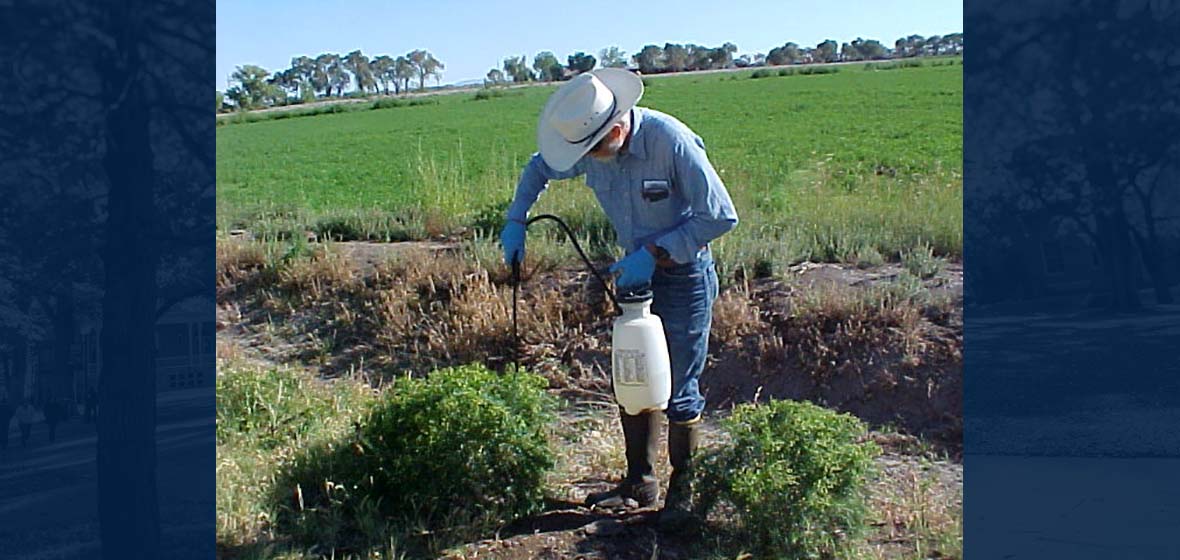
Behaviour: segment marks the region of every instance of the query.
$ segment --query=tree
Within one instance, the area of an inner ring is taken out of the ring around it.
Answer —
[[[101,313],[99,403],[94,471],[97,502],[87,502],[85,491],[74,496],[76,507],[96,512],[103,559],[174,557],[179,551],[162,549],[158,479],[156,363],[154,332],[161,297],[160,274],[186,248],[212,257],[211,224],[200,221],[212,211],[213,165],[212,120],[205,129],[192,126],[192,116],[207,112],[207,93],[194,69],[213,54],[198,38],[212,36],[213,19],[207,9],[187,3],[114,0],[95,4],[29,4],[14,18],[8,7],[0,7],[0,30],[12,45],[38,45],[21,53],[21,64],[0,69],[0,99],[26,99],[19,112],[5,113],[5,132],[0,133],[0,149],[5,155],[1,190],[9,194],[0,205],[4,225],[0,249],[0,329],[18,328],[29,299],[41,300],[58,329],[82,303],[95,304]],[[30,278],[9,274],[8,264],[20,251],[8,243],[9,226],[15,218],[33,219],[19,193],[34,183],[39,202],[68,210],[59,216],[74,218],[13,230],[40,236],[48,229],[65,237],[44,237],[20,244],[39,252],[46,263]],[[71,62],[55,72],[24,73],[25,64],[43,68],[66,58]],[[81,270],[92,297],[67,287]],[[211,258],[185,276],[199,282],[208,277]],[[204,215],[185,203],[201,196]],[[15,284],[10,305],[4,285]],[[25,123],[23,112],[36,115]],[[67,345],[68,335],[56,339]]]
[[[222,111],[224,103],[224,94],[218,90],[215,97],[216,99],[216,112],[220,113]]]
[[[1167,104],[1180,96],[1180,75],[1175,72],[1175,50],[1167,47],[1180,21],[1180,14],[1150,3],[1120,7],[1117,19],[1105,4],[1082,4],[1055,16],[1053,28],[1044,27],[1044,13],[1030,17],[1024,12],[980,16],[972,35],[989,47],[969,56],[979,81],[972,80],[968,93],[978,96],[989,119],[964,115],[972,137],[988,139],[973,149],[975,164],[967,167],[994,187],[965,207],[964,218],[986,224],[1017,217],[1027,226],[1081,235],[1096,252],[1102,283],[1095,286],[1112,309],[1129,310],[1140,306],[1137,275],[1140,263],[1147,272],[1159,302],[1171,301],[1167,265],[1176,266],[1160,242],[1166,217],[1161,206],[1180,175],[1180,113]],[[993,238],[971,240],[975,247],[992,247],[996,260],[1002,262],[1029,239],[1008,239],[1002,245]],[[1125,54],[1109,45],[1138,45],[1136,64],[1127,65]],[[1026,73],[1012,80],[1014,67]],[[1087,29],[1085,40],[1079,40],[1079,29]]]
[[[360,50],[354,50],[347,55],[343,61],[343,67],[354,75],[357,91],[364,93],[371,89],[376,91],[376,81],[373,75],[369,60]]]
[[[913,57],[919,55],[925,44],[925,39],[920,35],[911,35],[907,37],[900,38],[895,41],[894,54],[895,57]]]
[[[663,66],[667,71],[674,72],[681,72],[685,70],[689,62],[689,52],[684,46],[677,44],[666,43],[663,49]]]
[[[272,89],[270,97],[270,103],[282,105],[286,103],[288,99],[287,92],[289,91],[298,96],[301,88],[299,76],[290,69],[274,73],[268,81]]]
[[[829,39],[818,44],[814,54],[816,58],[815,62],[824,62],[822,63],[834,62],[838,60],[837,45],[835,41]]]
[[[609,68],[627,68],[627,60],[626,53],[614,45],[610,47],[602,49],[599,54],[600,63],[602,67]]]
[[[934,35],[927,38],[924,45],[924,50],[923,54],[927,55],[936,56],[940,54],[943,47],[943,38],[938,35]]]
[[[380,55],[372,60],[369,65],[373,78],[379,83],[384,94],[389,95],[389,83],[395,80],[393,72],[396,63],[394,59],[387,55]]]
[[[568,57],[568,67],[570,71],[576,74],[592,71],[598,62],[594,56],[579,51],[573,54]]]
[[[337,55],[325,53],[317,56],[312,62],[312,80],[313,88],[317,91],[322,91],[324,96],[330,97],[332,92],[332,77],[330,70],[334,60],[338,58]]]
[[[692,71],[703,70],[711,68],[714,55],[713,49],[693,44],[689,44],[685,46],[688,56],[687,69]]]
[[[335,88],[337,97],[343,96],[343,90],[345,86],[349,85],[351,81],[351,77],[346,68],[344,62],[338,54],[330,54],[326,68],[329,88],[329,95],[331,95],[330,88]]]
[[[227,91],[240,109],[247,110],[265,106],[268,98],[272,96],[274,86],[266,80],[270,74],[267,70],[255,65],[238,66],[231,76],[231,81],[236,84]]]
[[[299,93],[300,98],[305,100],[314,99],[316,91],[323,89],[327,85],[319,85],[316,80],[317,78],[317,61],[305,56],[298,56],[291,59],[291,66],[288,72],[298,80],[300,90]]]
[[[963,50],[964,37],[963,33],[959,32],[946,35],[942,38],[943,42],[942,52],[945,54],[962,54]]]
[[[856,46],[849,43],[843,43],[840,50],[840,61],[855,61],[860,60],[863,58]]]
[[[728,68],[732,66],[733,62],[733,56],[738,50],[735,44],[727,42],[720,47],[713,50],[711,61],[713,68]]]
[[[412,51],[406,55],[407,59],[412,63],[417,75],[419,82],[419,90],[424,90],[426,77],[435,77],[437,81],[441,79],[441,74],[439,70],[445,69],[445,65],[439,61],[428,51],[419,49]]]
[[[771,49],[766,56],[766,63],[772,65],[780,65],[793,64],[797,62],[802,58],[802,54],[797,44],[792,42],[788,42],[782,46]]]
[[[522,83],[534,80],[534,75],[527,65],[525,54],[519,57],[511,57],[504,59],[503,64],[504,72],[511,77],[514,83]]]
[[[561,80],[564,74],[564,68],[554,54],[549,51],[542,51],[535,56],[532,68],[534,69],[535,75],[539,80],[549,82]]]
[[[877,60],[887,58],[889,53],[887,48],[877,40],[866,40],[858,38],[851,43],[859,57],[859,60]]]
[[[506,81],[505,75],[501,70],[493,68],[487,74],[485,80],[485,86],[496,86],[503,85]]]
[[[647,74],[656,73],[661,70],[661,62],[664,57],[664,51],[659,46],[653,45],[647,45],[642,48],[640,52],[633,56],[633,60],[639,68],[640,72]]]
[[[394,80],[396,93],[405,92],[409,90],[409,82],[415,73],[415,67],[413,62],[406,56],[399,56],[395,61],[394,69],[392,71],[392,77]]]

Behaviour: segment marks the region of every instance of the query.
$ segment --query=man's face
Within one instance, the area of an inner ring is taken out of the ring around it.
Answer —
[[[611,126],[610,132],[605,136],[587,153],[599,161],[609,161],[613,159],[621,149],[625,141],[624,126],[622,123],[617,123]]]

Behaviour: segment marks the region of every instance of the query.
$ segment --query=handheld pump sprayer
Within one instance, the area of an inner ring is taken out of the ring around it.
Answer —
[[[552,220],[563,230],[588,269],[601,284],[614,305],[617,315],[613,322],[611,362],[612,366],[611,383],[616,402],[623,407],[626,414],[633,415],[649,410],[665,410],[671,395],[671,377],[670,362],[664,330],[660,318],[650,312],[652,294],[649,289],[624,293],[616,296],[580,246],[572,230],[559,217],[549,214],[542,214],[526,220],[525,228],[540,220]],[[519,340],[517,322],[517,313],[521,267],[520,259],[514,259],[511,264],[512,270],[513,304],[512,310],[513,366],[518,367]]]

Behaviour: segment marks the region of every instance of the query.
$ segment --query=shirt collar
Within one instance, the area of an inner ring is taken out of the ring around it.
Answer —
[[[627,153],[640,159],[646,159],[646,147],[643,134],[644,128],[640,125],[644,119],[645,110],[639,106],[631,108],[632,122]]]

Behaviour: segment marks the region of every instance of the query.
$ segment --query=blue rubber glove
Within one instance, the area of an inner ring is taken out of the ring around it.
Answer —
[[[621,271],[621,275],[616,280],[616,285],[619,290],[626,291],[634,290],[649,284],[655,269],[656,261],[655,256],[645,248],[640,248],[617,262],[609,268],[609,272],[614,273]]]
[[[504,250],[505,260],[505,264],[512,266],[514,259],[518,262],[523,263],[525,255],[525,249],[526,229],[525,224],[514,220],[508,220],[503,229],[500,235],[501,243]]]

